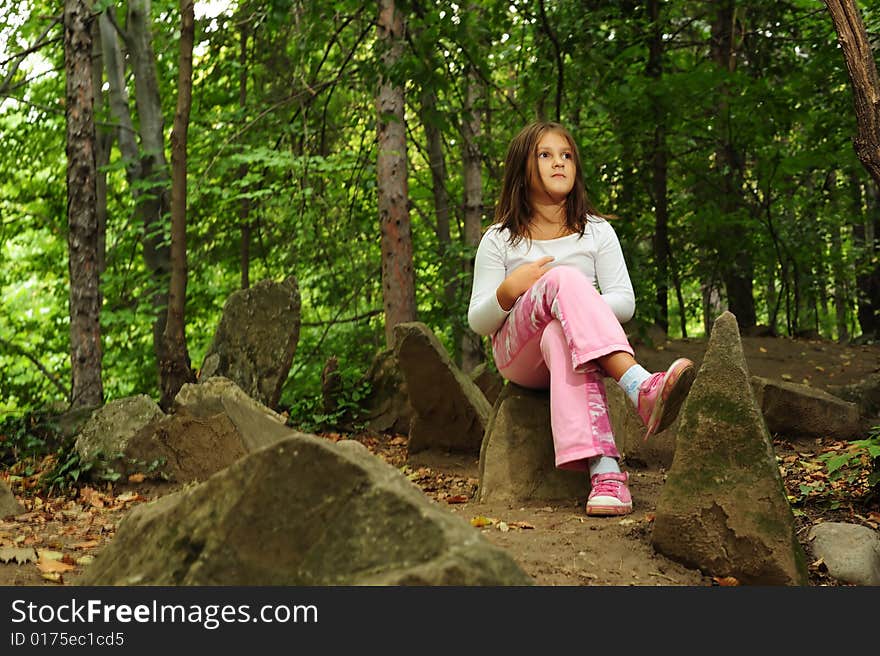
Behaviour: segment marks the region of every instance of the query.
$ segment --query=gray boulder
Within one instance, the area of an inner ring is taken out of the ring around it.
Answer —
[[[751,391],[749,375],[735,317],[725,311],[714,323],[706,353],[691,391],[682,409],[674,459],[656,507],[652,544],[657,551],[710,575],[731,576],[746,584],[806,585],[808,581],[805,555],[796,535],[793,515],[787,499],[767,429]]]
[[[184,411],[190,416],[207,418],[222,413],[227,416],[241,436],[245,450],[249,452],[290,436],[295,432],[287,426],[285,418],[247,395],[232,381],[222,377],[214,377],[198,384],[185,384],[175,398],[172,406],[174,415]]]
[[[809,535],[814,555],[824,561],[830,575],[844,583],[869,586],[880,586],[880,533],[865,526],[846,523],[824,522],[811,528]]]
[[[555,457],[550,422],[550,410],[549,391],[531,390],[509,382],[503,388],[492,410],[481,448],[479,462],[479,485],[477,495],[480,502],[570,499],[585,499],[589,491],[589,481],[586,472],[560,470],[555,467]]]
[[[12,492],[4,481],[0,479],[0,520],[12,516],[18,515],[23,513],[24,509],[14,496]]]
[[[475,454],[479,453],[491,408],[483,393],[470,378],[457,367],[431,330],[421,322],[409,322],[395,325],[396,356],[407,386],[410,402],[414,412],[409,431],[409,454],[428,449],[441,449]]]
[[[283,386],[288,376],[299,338],[301,300],[296,278],[291,275],[280,284],[266,279],[247,289],[236,291],[226,301],[221,319],[200,370],[200,380],[220,376],[231,379],[249,396],[269,407],[277,407]]]
[[[801,384],[772,380],[752,375],[751,383],[757,404],[761,411],[770,433],[792,438],[814,439],[819,438],[845,439],[858,436],[860,432],[860,418],[858,405],[845,401],[822,390]]]
[[[145,427],[165,416],[157,404],[145,394],[111,401],[92,413],[81,429],[76,439],[74,447],[82,462],[93,464],[90,473],[92,477],[117,477],[124,469],[124,455],[132,438]]]
[[[334,443],[304,434],[258,450],[202,483],[135,508],[119,525],[116,536],[78,581],[84,585],[294,585],[313,586],[346,585],[525,585],[533,582],[505,552],[494,546],[465,521],[432,502],[396,469],[370,454],[362,445],[353,441]]]
[[[125,476],[135,473],[155,474],[174,482],[184,483],[205,480],[214,473],[230,465],[248,452],[242,435],[225,413],[202,417],[191,416],[184,410],[146,426],[130,440],[126,448],[122,471]]]

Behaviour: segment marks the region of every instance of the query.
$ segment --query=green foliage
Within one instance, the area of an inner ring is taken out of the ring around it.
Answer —
[[[871,430],[868,437],[864,439],[851,441],[843,453],[829,453],[821,455],[819,460],[824,462],[830,480],[835,481],[840,480],[853,484],[864,479],[869,489],[876,491],[880,490],[880,425]]]

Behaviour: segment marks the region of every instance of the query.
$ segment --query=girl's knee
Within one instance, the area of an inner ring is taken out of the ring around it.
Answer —
[[[559,320],[552,320],[547,324],[542,333],[540,341],[540,345],[541,351],[546,360],[553,350],[566,345],[566,340],[565,335],[561,324]]]
[[[588,280],[584,274],[574,266],[566,265],[559,265],[549,269],[542,277],[555,282],[562,282],[570,280]]]

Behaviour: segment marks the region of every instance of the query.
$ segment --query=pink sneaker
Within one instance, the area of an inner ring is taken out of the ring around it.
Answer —
[[[644,438],[646,440],[651,436],[667,428],[675,419],[681,406],[691,387],[695,376],[694,362],[686,358],[679,358],[672,363],[667,371],[653,374],[650,378],[643,382],[639,389],[637,412],[648,428]]]
[[[603,473],[591,476],[591,491],[586,506],[586,514],[594,516],[623,515],[632,513],[632,498],[627,486],[628,473]]]

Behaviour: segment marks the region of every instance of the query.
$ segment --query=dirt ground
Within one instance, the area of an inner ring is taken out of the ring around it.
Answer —
[[[664,470],[629,467],[635,513],[624,517],[596,518],[585,516],[586,482],[583,497],[559,503],[484,504],[474,501],[478,480],[478,460],[474,457],[443,453],[420,453],[408,459],[405,436],[386,434],[325,434],[327,440],[356,439],[401,471],[435,501],[478,528],[488,540],[507,551],[540,586],[600,586],[700,586],[727,585],[735,582],[714,579],[655,553],[650,545],[653,514],[665,477]],[[29,512],[8,521],[0,521],[0,585],[76,585],[79,574],[113,537],[118,523],[133,506],[170,491],[173,487],[148,481],[81,489],[77,498],[41,498],[26,495],[13,481],[12,488]],[[842,447],[825,440],[773,441],[785,485],[791,496],[800,539],[811,562],[810,585],[838,585],[812,557],[806,535],[813,523],[830,520],[861,523],[877,529],[880,521],[880,502],[858,482],[837,489],[836,497],[806,495],[803,486],[825,476],[815,457],[824,450]],[[822,388],[858,382],[880,370],[880,345],[842,345],[827,341],[762,337],[742,339],[751,374],[803,383]],[[691,357],[699,367],[705,348],[705,340],[677,340],[653,347],[636,344],[636,357],[650,370],[664,369],[675,357]]]

